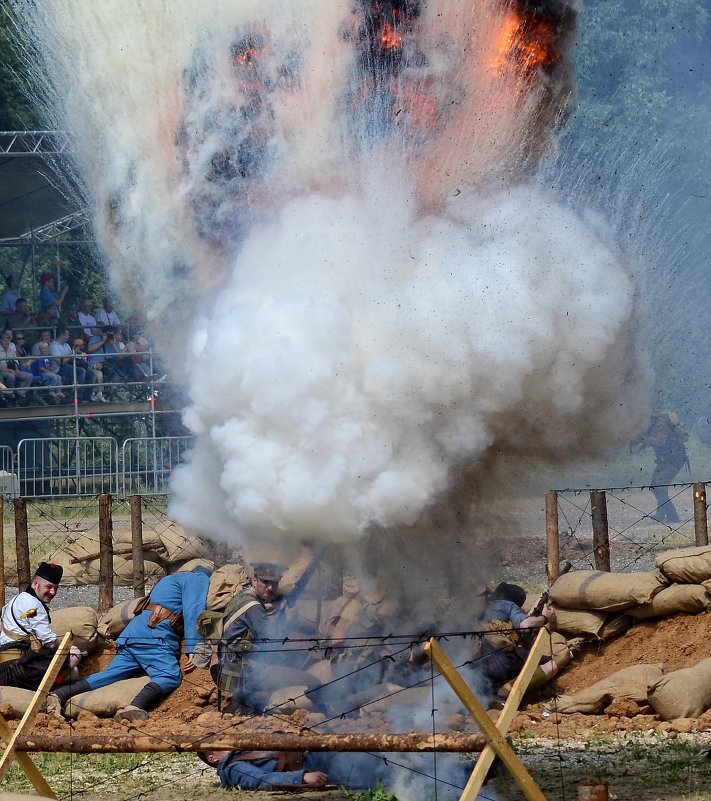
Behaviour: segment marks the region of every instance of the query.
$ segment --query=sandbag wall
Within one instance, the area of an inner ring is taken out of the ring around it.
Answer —
[[[582,639],[605,639],[624,632],[638,620],[662,617],[678,613],[697,614],[711,609],[711,546],[698,546],[662,552],[654,561],[659,573],[605,573],[597,571],[578,571],[561,576],[551,588],[551,601],[556,609],[558,631]],[[694,665],[665,674],[662,665],[637,665],[625,668],[571,696],[559,696],[551,706],[558,712],[567,714],[577,712],[589,714],[601,713],[613,698],[625,698],[640,704],[648,704],[664,721],[699,716],[711,707],[711,659],[706,659]]]
[[[165,575],[176,572],[185,564],[193,560],[206,558],[209,553],[209,546],[204,540],[189,534],[178,524],[167,519],[149,524],[144,523],[142,534],[144,569],[145,579],[148,584],[153,584]],[[62,565],[64,569],[63,584],[67,586],[93,585],[99,583],[99,535],[93,531],[69,535],[62,547],[44,556],[45,560]],[[132,537],[130,526],[113,526],[113,578],[115,586],[131,586],[133,582]]]

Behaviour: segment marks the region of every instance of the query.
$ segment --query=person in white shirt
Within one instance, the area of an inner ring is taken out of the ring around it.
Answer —
[[[29,587],[3,606],[0,618],[0,656],[12,656],[0,664],[0,686],[11,686],[34,690],[38,688],[59,644],[59,636],[51,629],[51,619],[48,605],[56,595],[63,573],[63,567],[53,563],[41,562]],[[70,671],[78,665],[83,655],[76,646],[72,646],[69,655],[62,668],[60,681],[70,677]]]
[[[92,303],[90,299],[84,298],[81,302],[79,311],[77,316],[79,322],[83,328],[85,334],[88,336],[92,336],[92,328],[97,327],[97,321],[95,317],[92,313]]]
[[[120,320],[115,310],[111,299],[107,297],[103,299],[103,304],[101,309],[96,313],[95,318],[97,323],[102,326],[110,325],[115,327],[120,325]]]

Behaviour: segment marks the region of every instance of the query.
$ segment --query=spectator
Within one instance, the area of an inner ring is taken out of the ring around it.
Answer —
[[[36,356],[40,355],[39,342],[45,342],[49,345],[52,340],[52,333],[50,329],[41,329],[38,335],[38,339],[31,345],[30,350],[31,355]]]
[[[27,392],[32,380],[32,375],[20,370],[15,347],[12,341],[12,330],[5,330],[0,337],[0,378],[5,386],[9,389],[15,390],[15,398],[24,406],[28,401]]]
[[[60,323],[66,326],[70,331],[70,338],[75,338],[83,335],[83,327],[79,321],[78,316],[78,310],[75,303],[71,303],[66,308],[60,317]]]
[[[59,314],[56,304],[52,303],[47,305],[41,313],[36,316],[35,324],[40,327],[54,327],[58,324]]]
[[[145,376],[137,364],[130,359],[130,355],[126,353],[126,346],[123,340],[123,332],[120,326],[118,328],[108,325],[103,327],[100,336],[96,331],[87,344],[87,351],[89,355],[89,365],[93,368],[97,362],[101,362],[101,367],[105,380],[111,383],[137,383],[145,381]]]
[[[24,332],[20,331],[21,332],[15,332],[13,339],[13,344],[15,348],[16,356],[20,370],[31,374],[31,364],[33,360],[26,350],[26,336]]]
[[[92,329],[98,326],[97,320],[92,313],[92,303],[90,299],[84,298],[81,302],[79,311],[77,316],[79,323],[82,326],[84,335],[91,337],[92,333]]]
[[[152,348],[150,343],[141,331],[137,330],[133,334],[130,341],[126,346],[125,352],[130,355],[131,360],[136,364],[146,378],[154,378],[158,376],[164,378],[166,372],[163,365],[158,356],[152,353]]]
[[[91,397],[92,402],[109,402],[103,393],[103,373],[97,362],[90,368],[86,354],[86,346],[83,339],[78,338],[74,340],[73,348],[75,359],[75,363],[86,370],[92,369],[96,376],[96,382]]]
[[[107,297],[104,298],[102,307],[95,316],[96,322],[102,326],[111,325],[116,327],[120,325],[120,320],[115,310],[111,299]]]
[[[7,287],[0,300],[0,312],[6,316],[15,310],[17,300],[20,298],[20,282],[17,276],[12,274],[5,277]]]
[[[54,340],[50,343],[49,354],[57,369],[65,385],[74,385],[76,372],[77,397],[80,402],[90,402],[93,392],[92,388],[96,381],[96,374],[92,368],[86,369],[74,364],[74,356],[72,346],[68,344],[69,330],[64,326],[59,326]]]
[[[18,329],[27,330],[29,335],[32,336],[33,332],[29,331],[37,326],[37,317],[30,312],[26,299],[21,297],[17,299],[15,309],[6,319],[6,327],[13,329]]]
[[[35,379],[48,387],[48,395],[53,403],[59,403],[65,400],[67,396],[60,390],[62,383],[54,362],[49,357],[49,344],[45,342],[39,342],[40,355],[31,364],[31,370],[32,374]]]
[[[59,311],[69,288],[68,282],[63,281],[58,294],[55,289],[55,277],[53,273],[46,272],[41,275],[40,280],[41,287],[40,296],[40,307],[44,309],[51,304],[55,304],[57,308],[57,320],[59,316]]]

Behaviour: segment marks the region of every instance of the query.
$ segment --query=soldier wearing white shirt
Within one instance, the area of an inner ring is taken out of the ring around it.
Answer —
[[[0,659],[4,659],[0,665],[0,686],[13,686],[33,690],[38,688],[59,644],[59,638],[51,627],[51,619],[48,605],[56,595],[63,573],[63,568],[53,563],[41,562],[28,589],[20,593],[3,607],[0,618]],[[81,651],[73,645],[59,680],[81,661]]]

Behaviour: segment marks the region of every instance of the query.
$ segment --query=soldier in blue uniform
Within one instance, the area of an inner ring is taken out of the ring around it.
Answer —
[[[148,719],[148,710],[182,683],[182,673],[190,673],[197,667],[208,667],[197,663],[194,654],[197,644],[204,642],[196,629],[197,616],[205,609],[210,571],[198,566],[193,571],[173,574],[162,578],[153,589],[143,610],[133,618],[117,640],[116,654],[105,670],[67,686],[59,688],[48,696],[47,707],[49,713],[61,718],[61,706],[70,698],[78,694],[146,673],[151,679],[128,705],[118,712],[114,719],[131,721]],[[185,635],[187,660],[181,673],[179,661],[181,636]]]

